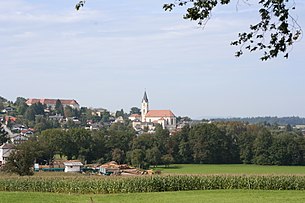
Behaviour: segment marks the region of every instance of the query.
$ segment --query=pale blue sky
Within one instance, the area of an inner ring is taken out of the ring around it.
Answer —
[[[44,98],[74,98],[83,106],[102,107],[114,111],[122,108],[127,111],[133,106],[139,106],[145,89],[147,90],[151,109],[170,109],[177,115],[198,118],[204,116],[293,116],[305,116],[305,77],[304,39],[295,45],[288,60],[280,58],[266,62],[260,62],[258,54],[246,54],[241,58],[233,57],[237,47],[230,46],[230,42],[236,39],[238,32],[247,31],[249,24],[257,23],[256,6],[249,7],[242,4],[225,7],[217,9],[204,30],[196,24],[182,19],[182,9],[171,13],[162,11],[162,5],[172,0],[149,0],[111,1],[87,0],[86,6],[78,12],[73,9],[78,0],[9,0],[0,3],[0,62],[1,80],[0,95],[12,100],[18,96]],[[303,0],[296,0],[296,13],[300,26],[305,27],[305,5]]]

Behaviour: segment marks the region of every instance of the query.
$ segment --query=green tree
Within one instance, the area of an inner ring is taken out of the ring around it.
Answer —
[[[125,118],[125,114],[123,109],[122,109],[118,111],[116,111],[115,116],[117,118],[121,116],[124,118]]]
[[[270,157],[272,164],[279,165],[298,165],[302,164],[303,159],[301,150],[299,145],[296,139],[298,137],[296,134],[292,133],[283,133],[274,137],[272,145],[270,149]]]
[[[55,108],[55,112],[58,114],[64,115],[64,109],[62,104],[60,100],[58,98],[56,101]]]
[[[267,165],[271,164],[270,155],[270,148],[272,145],[272,136],[270,132],[266,129],[263,129],[259,131],[257,136],[254,142],[254,163],[256,164],[263,165]]]
[[[1,112],[4,108],[4,105],[2,101],[0,101],[0,110]]]
[[[192,150],[190,146],[189,139],[189,133],[190,129],[189,125],[187,125],[183,127],[180,132],[179,132],[174,136],[172,136],[172,139],[174,139],[173,155],[176,162],[179,163],[192,163],[193,159],[192,158]]]
[[[193,158],[196,163],[230,163],[230,160],[232,160],[230,149],[231,142],[228,136],[223,132],[214,124],[200,124],[191,128],[190,133],[190,146],[193,151]]]
[[[133,151],[132,149],[131,156],[131,161],[132,165],[138,167],[138,168],[142,168],[144,164],[144,157],[145,159],[144,151],[141,149],[134,149]]]
[[[33,171],[32,168],[34,164],[34,161],[38,159],[41,156],[42,152],[42,146],[35,140],[30,140],[28,141],[23,143],[18,146],[16,150],[12,152],[8,158],[7,162],[4,167],[4,171],[15,173],[21,176],[29,175],[33,175]]]
[[[63,136],[63,146],[61,150],[62,150],[63,154],[67,156],[68,159],[76,158],[77,159],[81,159],[85,161],[91,162],[93,160],[90,156],[91,152],[91,148],[92,138],[90,132],[84,129],[78,128],[72,128],[74,129],[69,129]]]
[[[161,163],[161,154],[158,148],[156,147],[152,147],[154,148],[148,149],[146,151],[146,157],[145,157],[147,162],[151,165],[154,165],[155,167],[159,164]]]
[[[8,134],[3,127],[1,123],[0,124],[0,146],[5,143],[9,140],[8,135]]]
[[[103,129],[99,131],[92,131],[91,137],[92,137],[91,149],[90,152],[89,157],[93,160],[97,162],[103,163],[107,161],[110,161],[110,157],[108,157],[108,153],[110,149],[107,148],[106,143],[106,138],[107,134],[106,130]]]
[[[50,129],[40,132],[42,133],[38,136],[40,145],[45,147],[45,154],[49,163],[52,163],[55,153],[56,154],[62,155],[65,147],[63,140],[64,134],[65,132],[61,129]]]
[[[24,114],[26,111],[28,107],[28,106],[24,101],[23,103],[19,103],[19,105],[17,107],[17,113],[20,115],[24,115]]]
[[[15,103],[13,103],[17,106],[19,106],[27,101],[25,98],[21,97],[17,97]]]
[[[102,112],[102,116],[101,121],[104,122],[109,122],[110,114],[110,112],[106,111],[103,113]]]
[[[27,109],[24,114],[24,118],[30,121],[35,121],[35,117],[36,113],[33,107],[31,106],[28,108]]]
[[[107,147],[112,149],[117,148],[124,151],[124,153],[125,153],[131,149],[133,139],[136,137],[136,134],[134,130],[131,126],[125,126],[124,124],[120,123],[115,123],[111,125],[108,131],[107,143]]]
[[[121,149],[116,148],[112,150],[112,160],[113,160],[120,164],[124,162],[125,158],[124,156],[125,156],[124,150],[123,152]]]
[[[254,133],[254,132],[249,131],[241,134],[238,138],[238,143],[240,151],[239,153],[241,162],[245,164],[249,164],[253,163],[254,153],[253,149],[254,147],[254,143],[256,136]]]
[[[69,106],[65,106],[64,110],[64,114],[63,114],[66,118],[69,117],[74,117],[75,115],[73,111],[72,107]]]
[[[166,167],[170,167],[168,166],[174,162],[174,160],[171,154],[165,154],[167,155],[163,155],[161,158],[162,162],[165,166]]]
[[[130,111],[130,115],[133,114],[141,114],[141,109],[140,109],[137,107],[132,107]]]

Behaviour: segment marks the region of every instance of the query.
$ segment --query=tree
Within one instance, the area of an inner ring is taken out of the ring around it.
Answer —
[[[298,136],[296,135],[297,134],[284,132],[284,133],[278,135],[274,137],[272,145],[270,148],[270,157],[272,164],[281,165],[300,165],[302,162],[302,154],[299,145],[295,139]]]
[[[56,113],[59,114],[64,115],[64,109],[62,104],[60,100],[58,99],[56,100],[55,109]]]
[[[254,142],[254,163],[256,164],[263,165],[267,165],[271,164],[270,155],[270,148],[272,145],[272,137],[271,133],[267,130],[265,129],[263,129],[259,131],[257,136]]]
[[[18,106],[26,102],[26,99],[22,97],[17,97],[15,103],[13,103],[17,106]]]
[[[43,131],[39,136],[39,141],[40,145],[45,147],[45,153],[48,161],[50,164],[53,160],[55,154],[59,154],[62,155],[63,153],[63,148],[65,148],[65,146],[63,144],[63,137],[65,132],[61,129],[50,129]]]
[[[121,150],[117,148],[116,148],[112,150],[112,160],[113,160],[120,164],[124,162],[125,158],[124,157],[125,154],[124,151]]]
[[[64,115],[66,118],[75,116],[75,115],[73,111],[72,107],[68,106],[67,105],[64,109]]]
[[[24,114],[26,111],[28,107],[28,106],[25,102],[23,103],[19,103],[19,105],[17,107],[17,113],[21,115],[25,115]]]
[[[23,143],[18,146],[16,150],[11,153],[8,158],[8,160],[4,167],[4,171],[15,173],[16,173],[21,176],[29,175],[33,175],[33,171],[32,169],[34,162],[34,161],[40,157],[42,152],[41,149],[42,146],[35,140],[30,140],[28,141]]]
[[[157,147],[153,147],[153,148],[146,150],[146,159],[149,164],[156,166],[161,162],[161,154]]]
[[[230,149],[231,144],[230,143],[231,140],[214,124],[200,124],[191,128],[189,137],[190,141],[190,146],[193,152],[193,158],[196,163],[229,163],[232,159]]]
[[[134,149],[131,153],[131,162],[133,166],[137,166],[138,168],[142,168],[142,167],[144,163],[144,153],[142,149]]]
[[[137,107],[132,107],[130,111],[130,115],[133,114],[141,114],[141,109],[140,109]]]
[[[7,135],[9,134],[5,131],[5,130],[1,124],[0,122],[0,146],[5,143],[9,140]]]
[[[285,58],[288,58],[289,48],[302,36],[302,31],[296,20],[292,17],[291,13],[295,8],[295,2],[287,0],[261,0],[257,3],[259,7],[258,12],[260,18],[259,22],[250,26],[250,31],[241,33],[240,32],[237,40],[232,42],[231,45],[240,46],[240,50],[236,52],[237,58],[243,54],[242,48],[251,52],[256,51],[262,51],[264,56],[261,56],[261,60],[267,60],[278,56],[279,52],[283,54]],[[173,3],[166,4],[162,7],[167,11],[172,11],[177,6],[183,7],[187,6],[186,13],[183,18],[186,19],[197,21],[199,25],[203,25],[204,26],[211,17],[212,11],[219,5],[226,5],[233,2],[230,0],[177,0]],[[246,5],[250,3],[245,0]]]
[[[29,108],[28,107],[24,114],[24,118],[30,121],[35,121],[35,116],[36,114],[34,109],[31,105]]]
[[[2,101],[0,101],[0,111],[4,109],[4,105]]]
[[[172,156],[173,155],[167,154],[165,156],[164,154],[161,158],[162,162],[165,166],[166,167],[167,167],[174,162],[174,160]]]

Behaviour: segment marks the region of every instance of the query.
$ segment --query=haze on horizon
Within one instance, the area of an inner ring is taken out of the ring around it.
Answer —
[[[88,0],[85,7],[78,12],[73,9],[76,2],[59,0],[38,2],[33,0],[11,0],[0,3],[0,38],[0,64],[1,80],[0,95],[13,101],[19,96],[27,98],[61,98],[76,99],[81,106],[94,107],[102,107],[112,111],[123,109],[127,112],[134,106],[140,107],[145,88],[148,95],[151,109],[170,109],[178,116],[188,116],[195,119],[205,117],[301,116],[305,117],[305,99],[304,88],[305,62],[304,51],[305,43],[304,39],[294,45],[288,60],[281,57],[267,62],[261,62],[258,54],[245,53],[241,58],[234,58],[234,52],[239,48],[230,46],[230,42],[236,39],[239,32],[246,31],[249,25],[257,22],[255,6],[239,5],[239,9],[223,7],[214,12],[212,18],[203,30],[196,23],[183,20],[181,9],[171,13],[163,12],[162,5],[172,0],[142,1],[138,0],[121,2],[109,1],[102,3],[96,0]],[[301,27],[305,28],[305,1],[295,0],[296,4],[295,14]]]

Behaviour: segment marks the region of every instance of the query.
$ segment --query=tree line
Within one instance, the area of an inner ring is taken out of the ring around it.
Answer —
[[[285,117],[274,117],[267,116],[263,117],[255,117],[237,118],[220,118],[212,119],[210,120],[221,122],[233,121],[242,122],[246,122],[252,124],[256,124],[275,125],[293,125],[291,126],[300,125],[305,125],[305,118],[297,117],[299,116]]]
[[[23,144],[21,144],[9,159],[11,164],[18,164],[18,161],[27,162],[29,167],[33,164],[34,160],[41,164],[52,164],[55,155],[64,156],[68,159],[79,159],[87,163],[102,163],[113,160],[119,163],[128,163],[135,166],[143,168],[162,164],[167,165],[174,163],[180,163],[233,164],[238,163],[268,165],[304,165],[305,161],[304,157],[305,141],[304,137],[301,132],[288,130],[280,131],[274,131],[262,125],[253,125],[237,122],[220,122],[209,124],[198,124],[191,127],[187,125],[175,134],[170,135],[169,131],[158,126],[154,134],[147,134],[137,135],[130,125],[120,123],[116,123],[109,127],[101,130],[91,131],[79,128],[66,130],[58,129],[49,129],[42,132]]]

